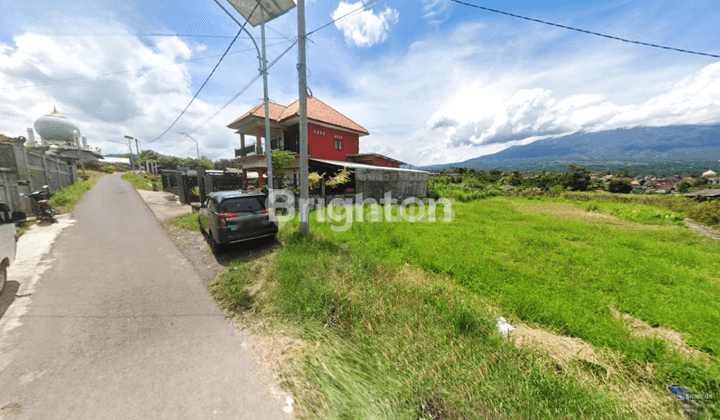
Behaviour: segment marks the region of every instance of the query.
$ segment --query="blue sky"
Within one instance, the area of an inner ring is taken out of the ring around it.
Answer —
[[[720,65],[716,59],[645,47],[601,38],[497,14],[443,0],[383,0],[311,34],[308,45],[309,86],[313,94],[368,129],[371,134],[361,140],[361,152],[378,152],[416,165],[459,161],[560,134],[649,125],[720,123]],[[188,2],[138,1],[40,1],[32,2],[3,2],[0,8],[0,133],[11,136],[24,135],[36,118],[51,111],[53,106],[78,124],[89,143],[108,153],[124,152],[123,135],[138,136],[141,148],[179,156],[195,156],[195,144],[179,133],[187,131],[200,142],[200,153],[214,159],[231,157],[240,140],[225,125],[263,99],[260,79],[213,118],[207,119],[257,74],[258,63],[253,45],[243,33],[207,85],[180,121],[160,139],[155,140],[184,109],[239,29],[212,0]],[[666,1],[466,1],[477,5],[626,38],[720,55],[720,27],[716,24],[720,3],[705,0],[682,3]],[[270,100],[286,105],[297,99],[296,47],[291,49],[269,72]],[[356,1],[314,0],[305,4],[308,32],[364,5]],[[297,36],[297,8],[267,25],[268,60],[283,53]],[[250,31],[259,39],[259,27]],[[162,37],[149,34],[175,34]]]

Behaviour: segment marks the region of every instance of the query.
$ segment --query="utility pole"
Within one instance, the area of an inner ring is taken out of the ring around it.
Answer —
[[[309,236],[309,210],[308,206],[309,198],[308,165],[308,133],[307,104],[307,87],[306,64],[306,34],[305,21],[304,0],[298,0],[297,4],[298,10],[298,65],[297,65],[299,81],[299,107],[300,165],[300,181],[301,187],[300,196],[301,200],[299,209],[302,236]]]
[[[138,144],[138,140],[139,139],[135,138],[136,147],[138,158],[139,160],[140,158],[140,152]],[[139,161],[138,163],[138,168],[139,166]]]
[[[192,137],[188,134],[184,132],[180,133],[184,135],[185,135],[195,142],[196,144],[197,155],[197,159],[198,161],[200,160],[199,147],[198,142]]]
[[[133,157],[132,146],[131,148],[132,142],[132,138],[129,138],[128,140],[129,152],[130,152],[129,156],[132,168],[134,173],[136,173],[135,166],[135,161]]]
[[[260,6],[261,18],[261,39],[262,55],[261,60],[262,66],[261,71],[263,75],[264,101],[264,110],[265,142],[267,166],[268,180],[268,200],[270,207],[274,207],[273,178],[272,163],[271,136],[269,117],[269,107],[268,86],[267,79],[268,75],[267,68],[266,52],[265,31],[265,14],[264,7]]]

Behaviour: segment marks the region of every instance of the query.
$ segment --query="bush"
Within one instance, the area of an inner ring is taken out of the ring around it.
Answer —
[[[609,192],[614,193],[621,193],[626,194],[632,192],[633,188],[631,181],[614,179],[610,181],[608,188]]]

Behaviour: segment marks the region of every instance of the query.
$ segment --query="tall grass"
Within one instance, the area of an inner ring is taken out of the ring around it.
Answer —
[[[626,230],[608,225],[563,219],[546,215],[516,211],[517,207],[534,201],[506,198],[495,198],[471,203],[454,203],[456,218],[452,223],[355,223],[347,232],[332,232],[329,224],[317,224],[313,229],[335,237],[353,250],[364,249],[376,260],[386,264],[399,265],[410,262],[436,273],[447,275],[478,296],[490,298],[506,311],[520,318],[622,353],[627,364],[649,362],[655,367],[654,383],[659,386],[676,382],[692,388],[699,393],[711,393],[720,388],[720,329],[720,282],[717,274],[720,270],[720,244],[683,229],[644,229]],[[622,322],[611,315],[611,306],[633,315],[652,325],[659,325],[687,334],[690,345],[708,354],[713,362],[708,366],[688,365],[658,339],[633,337]]]
[[[504,340],[495,332],[494,319],[481,298],[450,282],[415,269],[381,263],[368,250],[349,248],[328,236],[316,235],[306,240],[286,230],[282,236],[286,246],[276,252],[270,269],[262,269],[252,263],[233,262],[226,274],[212,286],[213,295],[227,308],[248,308],[277,316],[298,327],[300,338],[311,347],[293,362],[303,380],[300,386],[291,390],[298,400],[300,418],[345,419],[444,419],[515,418],[544,419],[569,418],[636,418],[627,401],[581,382],[576,372],[558,371],[551,359],[539,357]],[[257,290],[258,279],[264,279],[266,294],[250,295],[248,290]]]
[[[50,200],[51,205],[60,213],[66,213],[70,212],[74,209],[84,193],[92,187],[99,177],[99,173],[91,171],[86,171],[86,174],[89,175],[88,179],[71,184],[60,190],[54,193]]]
[[[127,172],[121,176],[122,179],[131,182],[136,189],[147,190],[151,191],[155,190],[156,191],[161,188],[162,184],[159,174],[147,174],[149,173],[137,174]]]

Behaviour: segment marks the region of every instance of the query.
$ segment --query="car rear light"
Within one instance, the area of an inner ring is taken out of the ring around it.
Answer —
[[[233,218],[237,217],[239,215],[236,213],[221,213],[217,215],[217,220],[220,227],[227,227],[226,220],[226,219]]]
[[[275,208],[268,208],[260,212],[263,214],[271,214],[271,215],[275,214]]]

